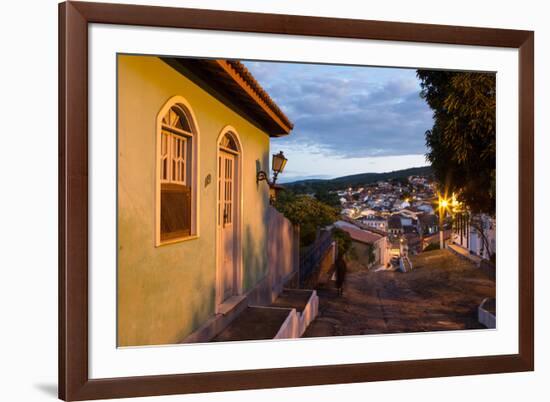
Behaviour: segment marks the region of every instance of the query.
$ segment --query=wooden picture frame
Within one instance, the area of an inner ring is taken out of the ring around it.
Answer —
[[[341,19],[162,7],[73,2],[59,4],[59,398],[66,400],[78,400],[129,397],[344,383],[526,371],[534,370],[534,64],[534,32],[527,31]],[[89,379],[88,367],[88,172],[88,27],[90,23],[233,31],[364,39],[502,47],[519,49],[519,227],[523,228],[519,241],[519,354],[507,355],[302,367],[119,378]]]

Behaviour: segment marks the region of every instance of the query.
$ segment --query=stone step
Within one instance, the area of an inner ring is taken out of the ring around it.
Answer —
[[[220,333],[211,341],[216,342],[239,341],[275,339],[281,330],[293,312],[291,308],[278,308],[254,306],[249,306],[244,310]]]
[[[317,317],[319,300],[315,290],[291,289],[283,289],[277,299],[269,306],[248,306],[221,332],[211,341],[216,342],[241,341],[274,339],[295,338],[300,337],[311,322]]]

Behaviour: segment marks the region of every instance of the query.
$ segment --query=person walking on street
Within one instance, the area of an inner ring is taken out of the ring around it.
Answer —
[[[345,279],[347,269],[347,265],[344,259],[342,254],[339,254],[337,258],[335,263],[336,273],[336,288],[337,286],[338,295],[342,296],[343,294],[343,287]]]

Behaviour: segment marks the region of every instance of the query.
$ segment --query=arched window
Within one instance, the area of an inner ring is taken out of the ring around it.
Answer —
[[[160,201],[160,212],[158,229],[160,243],[170,242],[188,237],[196,234],[195,199],[195,157],[196,142],[194,124],[189,113],[182,105],[175,103],[162,116],[160,127],[160,140],[158,156],[159,160],[160,197],[156,198]]]
[[[239,150],[235,139],[232,134],[228,131],[223,137],[220,142],[220,148],[224,148],[227,150],[233,151],[234,152],[238,152]]]

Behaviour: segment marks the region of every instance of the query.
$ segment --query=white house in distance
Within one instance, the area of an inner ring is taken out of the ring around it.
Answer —
[[[388,227],[387,219],[384,217],[376,215],[367,215],[360,219],[361,223],[365,225],[374,229],[381,230],[387,233]]]
[[[467,214],[458,214],[455,218],[452,231],[451,239],[454,244],[459,246],[466,250],[470,254],[486,259],[490,259],[492,255],[496,252],[496,220],[486,214],[480,214],[473,217]]]
[[[390,256],[389,255],[388,240],[387,236],[364,229],[362,229],[351,223],[344,221],[336,221],[334,226],[347,232],[350,236],[353,242],[356,253],[360,254],[360,258],[364,261],[368,261],[368,249],[364,246],[372,247],[373,249],[374,258],[372,262],[367,263],[369,268],[377,266],[385,266],[388,264]]]

